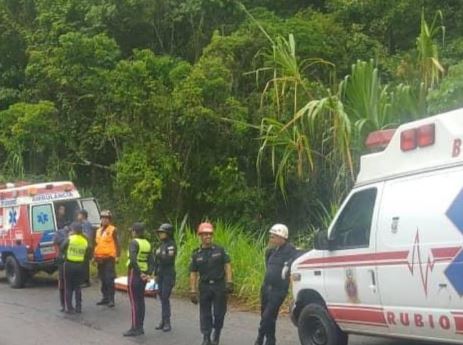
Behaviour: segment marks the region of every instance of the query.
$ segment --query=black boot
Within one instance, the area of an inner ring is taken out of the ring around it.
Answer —
[[[213,333],[211,345],[219,345],[220,340],[221,330],[219,329],[214,329],[214,331]]]
[[[203,342],[202,345],[211,345],[210,334],[204,334]]]
[[[163,332],[170,332],[172,328],[171,327],[170,319],[166,319],[164,323],[163,328],[162,327]]]
[[[264,343],[264,336],[263,334],[259,332],[258,336],[254,344],[255,345],[263,345]]]
[[[164,327],[164,320],[163,320],[158,324],[159,325],[154,328],[157,330],[162,330]]]
[[[276,345],[276,341],[275,337],[270,337],[272,338],[267,337],[265,343],[265,345]]]

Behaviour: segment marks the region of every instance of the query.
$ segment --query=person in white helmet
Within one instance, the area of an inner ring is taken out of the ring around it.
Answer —
[[[276,321],[278,316],[279,310],[287,295],[289,287],[289,268],[292,262],[298,255],[298,251],[293,245],[288,242],[288,229],[286,225],[282,224],[275,224],[270,228],[269,248],[266,252],[265,257],[266,271],[261,291],[261,320],[255,345],[263,345],[265,339],[265,345],[276,345],[276,340],[275,335]]]

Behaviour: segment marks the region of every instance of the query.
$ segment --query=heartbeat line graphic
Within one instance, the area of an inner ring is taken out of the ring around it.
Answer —
[[[411,257],[409,254],[408,267],[412,275],[419,274],[426,297],[428,293],[428,283],[429,273],[433,271],[436,261],[431,251],[426,262],[422,260],[420,240],[419,233],[418,228],[415,239],[411,253]],[[416,273],[416,267],[419,270]]]

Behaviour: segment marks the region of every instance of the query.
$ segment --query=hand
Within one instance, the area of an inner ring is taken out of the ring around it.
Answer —
[[[197,293],[195,291],[191,291],[193,292],[190,292],[190,300],[193,304],[197,305],[198,304],[198,300]]]
[[[232,294],[234,291],[234,283],[232,282],[227,282],[226,285],[226,291],[228,294]]]

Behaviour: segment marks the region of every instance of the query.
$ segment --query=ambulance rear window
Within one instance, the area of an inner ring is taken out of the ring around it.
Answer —
[[[55,230],[55,226],[53,212],[53,207],[50,203],[45,205],[38,205],[32,206],[32,210],[31,214],[32,218],[32,225],[33,231],[38,232],[42,232],[53,231]]]

